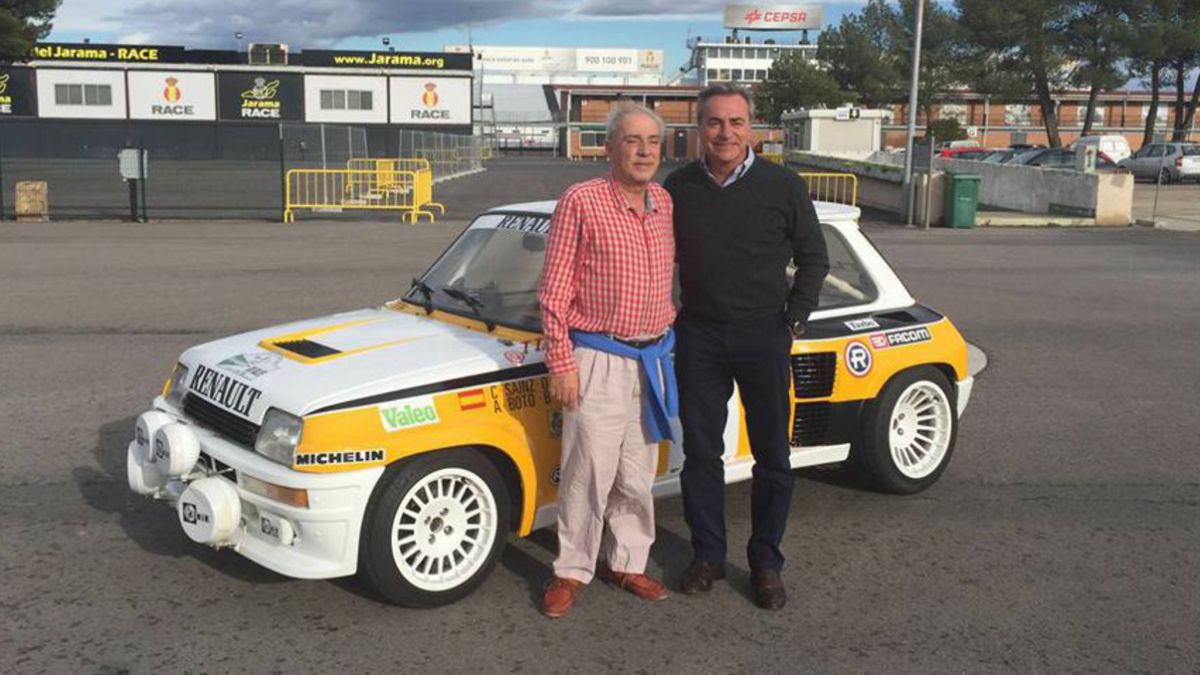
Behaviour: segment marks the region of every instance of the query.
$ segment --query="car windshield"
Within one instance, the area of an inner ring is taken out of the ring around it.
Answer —
[[[537,294],[539,277],[542,269],[549,218],[547,214],[491,213],[480,216],[450,247],[402,298],[408,302],[482,320],[490,324],[537,332],[542,329]]]
[[[1186,145],[1182,147],[1182,154],[1185,156],[1200,156],[1200,145]]]

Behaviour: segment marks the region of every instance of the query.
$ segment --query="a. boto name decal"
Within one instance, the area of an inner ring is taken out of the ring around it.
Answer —
[[[432,396],[424,396],[379,406],[379,412],[382,425],[389,432],[393,432],[426,425],[438,423],[440,419]]]
[[[877,333],[870,335],[872,347],[876,349],[882,349],[931,341],[931,334],[927,327],[921,327],[896,330],[883,333]]]
[[[295,456],[294,466],[325,466],[375,463],[384,461],[386,452],[382,449],[373,449],[369,450],[355,450],[299,454]]]

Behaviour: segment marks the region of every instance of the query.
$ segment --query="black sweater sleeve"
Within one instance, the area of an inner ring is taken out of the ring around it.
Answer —
[[[810,314],[818,305],[820,290],[829,271],[829,264],[826,246],[820,223],[805,183],[802,178],[797,177],[798,184],[793,195],[792,234],[793,260],[797,268],[787,305],[789,322],[806,321]]]

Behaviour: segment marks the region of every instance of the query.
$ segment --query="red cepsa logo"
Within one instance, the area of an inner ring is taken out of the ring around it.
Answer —
[[[744,18],[747,23],[752,24],[760,20],[762,15],[758,8],[754,8],[744,14]]]
[[[759,21],[766,23],[803,23],[808,21],[807,11],[772,11],[762,12],[757,6],[745,13],[744,18],[747,24],[753,24]]]

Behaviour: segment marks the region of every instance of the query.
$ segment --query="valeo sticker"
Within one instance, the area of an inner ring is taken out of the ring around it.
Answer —
[[[440,419],[432,396],[422,396],[378,406],[382,426],[389,432],[394,432],[406,429],[438,423]]]

